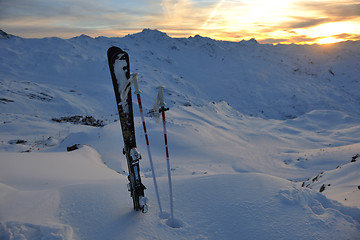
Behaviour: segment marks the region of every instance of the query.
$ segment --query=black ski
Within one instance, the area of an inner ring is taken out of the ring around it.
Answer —
[[[139,162],[141,156],[137,149],[136,143],[133,114],[131,87],[130,72],[129,57],[126,52],[117,47],[110,47],[107,52],[109,66],[115,94],[123,136],[124,144],[123,153],[126,157],[127,161],[129,176],[128,175],[129,183],[129,191],[131,192],[131,196],[133,200],[134,208],[136,211],[140,210],[147,212],[146,199],[144,196],[144,191],[146,188],[141,182]]]

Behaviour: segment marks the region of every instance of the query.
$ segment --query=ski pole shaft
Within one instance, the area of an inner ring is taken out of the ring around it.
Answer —
[[[147,145],[147,150],[151,168],[154,185],[155,190],[157,198],[160,214],[162,214],[162,209],[159,194],[156,178],[156,177],[153,164],[152,157],[150,149],[149,141],[147,132],[146,127],[143,111],[141,101],[140,94],[137,94],[138,101],[140,113],[142,121],[143,128],[145,136],[146,143]]]
[[[151,169],[152,173],[153,181],[156,194],[157,198],[158,206],[159,206],[160,214],[162,214],[162,209],[159,194],[156,178],[156,177],[153,164],[149,141],[146,126],[145,121],[142,104],[140,95],[141,91],[140,91],[138,83],[137,74],[134,74],[133,77],[134,80],[133,80],[135,88],[135,93],[137,96],[138,104],[142,122],[144,132],[147,148],[148,155]]]
[[[166,104],[164,100],[164,86],[160,86],[156,89],[158,89],[158,94],[154,108],[158,106],[160,106],[160,111],[162,115],[163,128],[164,134],[165,147],[166,155],[167,168],[169,185],[170,206],[171,214],[171,219],[172,223],[174,221],[173,204],[173,194],[172,189],[171,172],[169,154],[168,148],[167,133],[166,128],[165,111],[168,110],[165,106]]]
[[[163,127],[164,133],[164,137],[166,154],[166,158],[168,175],[169,187],[170,203],[171,217],[172,221],[174,220],[173,205],[173,199],[172,188],[171,175],[171,171],[170,164],[168,147],[167,136],[166,125],[165,116],[165,112],[166,110],[164,106],[161,107],[162,117]]]

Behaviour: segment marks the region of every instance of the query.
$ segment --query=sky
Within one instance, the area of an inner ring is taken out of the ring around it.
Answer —
[[[101,36],[112,37],[120,37],[139,32],[144,28],[157,29],[173,37],[189,37],[197,34],[219,40],[234,41],[248,40],[254,38],[261,43],[285,43],[309,44],[316,43],[323,44],[351,40],[360,40],[360,1],[352,0],[276,0],[272,1],[268,0],[100,0],[0,0],[0,29],[8,33],[28,38],[51,37],[69,38],[83,34],[93,37]]]

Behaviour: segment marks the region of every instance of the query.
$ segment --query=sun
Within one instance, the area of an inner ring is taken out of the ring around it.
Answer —
[[[344,39],[331,37],[324,37],[326,38],[321,38],[315,41],[316,43],[321,44],[330,44],[344,41]]]
[[[323,24],[312,28],[311,31],[310,36],[313,37],[324,37],[337,35],[342,34],[348,32],[353,32],[356,26],[353,25],[355,24],[348,22],[331,22]]]
[[[310,38],[315,39],[310,43],[327,44],[335,43],[347,40],[346,35],[353,34],[359,34],[360,31],[356,29],[360,29],[360,23],[354,22],[349,22],[343,21],[345,22],[332,22],[326,23],[310,28],[298,29],[294,30],[297,34],[306,36]]]

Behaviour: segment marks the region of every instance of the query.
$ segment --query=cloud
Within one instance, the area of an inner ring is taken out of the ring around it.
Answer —
[[[142,26],[138,25],[139,19],[146,20],[149,16],[153,17],[159,15],[156,4],[160,4],[160,1],[154,0],[146,0],[130,1],[126,5],[116,0],[91,1],[89,0],[63,0],[59,1],[37,0],[0,0],[0,19],[4,28],[9,28],[15,31],[22,31],[27,37],[31,33],[35,36],[47,36],[54,34],[64,36],[74,32],[90,34],[98,32],[109,31],[116,29],[120,29],[125,30],[130,28],[139,30],[147,25]]]
[[[305,35],[295,35],[290,37],[289,36],[288,42],[293,43],[301,43],[316,42],[317,38],[313,38]]]
[[[294,29],[295,28],[306,28],[319,25],[320,24],[324,23],[329,22],[329,18],[318,18],[294,17],[293,16],[294,20],[288,23],[283,23],[282,25],[286,28]]]
[[[266,38],[268,39],[264,39],[260,41],[259,42],[259,43],[266,44],[275,44],[285,42],[287,42],[289,39],[282,38],[284,39],[278,38]]]
[[[353,20],[360,17],[360,4],[353,1],[296,1],[292,7],[292,9],[298,9],[297,11],[293,12],[288,16],[290,20],[281,23],[282,26],[278,25],[278,26],[286,29],[307,28],[317,26],[324,23],[331,22],[336,22]],[[302,13],[303,15],[298,15],[298,13]]]
[[[57,1],[39,0],[0,0],[0,19],[2,22],[2,28],[9,29],[11,33],[33,37],[51,36],[50,34],[65,36],[77,31],[94,36],[96,33],[101,34],[112,34],[112,36],[119,36],[130,33],[130,28],[135,32],[145,28],[154,28],[162,30],[166,30],[173,35],[180,35],[184,36],[194,34],[204,21],[207,15],[205,13],[207,9],[204,1],[198,2],[191,0],[141,0],[131,1],[107,0],[98,1],[84,0],[61,0]]]
[[[305,28],[315,26],[327,22],[333,22],[346,21],[360,17],[360,4],[356,3],[352,3],[349,1],[336,1],[338,2],[330,1],[302,1],[295,5],[302,11],[299,11],[308,15],[305,17],[301,16],[291,16],[294,20],[285,25],[289,28]]]
[[[322,1],[318,2],[312,1],[304,1],[299,4],[300,7],[304,8],[309,11],[316,11],[320,13],[322,15],[334,20],[339,21],[347,20],[351,18],[355,18],[360,17],[360,4],[356,1]]]
[[[217,39],[237,41],[244,39],[256,38],[260,42],[276,43],[283,42],[287,38],[290,43],[296,40],[303,41],[309,41],[314,40],[314,32],[325,31],[324,26],[330,22],[351,21],[355,24],[343,31],[334,32],[329,33],[339,39],[341,34],[348,34],[341,39],[357,39],[359,33],[358,29],[360,20],[360,5],[358,1],[344,0],[335,1],[325,0],[312,1],[308,0],[281,0],[273,2],[265,1],[235,0],[138,0],[134,1],[104,0],[100,1],[90,0],[59,0],[55,1],[43,0],[0,0],[0,14],[1,28],[13,34],[28,37],[38,37],[51,36],[70,37],[83,33],[94,37],[99,35],[112,36],[122,36],[140,31],[145,28],[158,29],[165,32],[171,36],[185,37],[197,34]],[[343,29],[342,25],[336,29]]]
[[[193,23],[197,24],[194,26],[200,25],[199,20],[203,21],[205,17],[204,11],[205,12],[207,11],[206,7],[201,5],[197,5],[195,1],[189,0],[163,0],[161,4],[164,14],[164,18],[158,20],[163,21],[161,24],[166,25],[176,25],[180,27],[191,25],[194,27]]]
[[[214,9],[206,20],[201,27],[201,28],[205,28],[208,24],[210,20],[211,21],[214,17],[215,16],[216,16],[218,9],[222,6],[225,1],[226,0],[220,0],[216,5]]]
[[[332,37],[339,39],[350,40],[360,40],[360,34],[352,34],[345,33],[341,34],[333,35]]]
[[[86,4],[81,0],[76,0],[72,1],[66,0],[57,1],[35,0],[28,1],[26,0],[3,0],[0,2],[1,10],[1,19],[14,18],[30,17],[37,18],[56,18],[70,16],[88,16],[89,14],[93,14],[100,11],[105,12],[111,12],[112,8],[106,8],[105,6],[98,3],[90,3]]]

